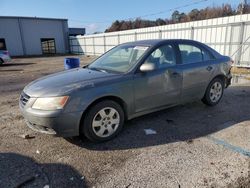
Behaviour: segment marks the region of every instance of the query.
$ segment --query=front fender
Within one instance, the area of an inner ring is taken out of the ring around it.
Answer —
[[[106,84],[96,84],[92,87],[87,89],[86,88],[81,90],[79,89],[70,96],[70,100],[68,104],[66,105],[65,112],[77,112],[82,111],[80,112],[84,113],[88,107],[96,101],[102,98],[109,97],[115,97],[121,99],[125,104],[127,108],[127,114],[128,116],[133,113],[134,109],[134,99],[133,84],[131,79],[123,79],[118,82]]]

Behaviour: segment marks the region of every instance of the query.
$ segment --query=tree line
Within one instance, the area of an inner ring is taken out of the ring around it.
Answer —
[[[242,4],[241,2],[236,8],[231,8],[233,7],[229,4],[223,4],[222,6],[214,7],[207,7],[203,9],[197,10],[199,9],[194,9],[187,13],[181,12],[177,10],[173,12],[170,19],[163,19],[159,18],[156,20],[149,20],[138,18],[134,20],[128,20],[130,21],[122,20],[118,20],[114,21],[110,27],[105,30],[105,32],[110,32],[127,30],[132,29],[142,28],[149,27],[165,25],[170,24],[187,22],[192,21],[202,20],[206,19],[222,17],[236,15],[250,13],[250,4],[246,3]]]

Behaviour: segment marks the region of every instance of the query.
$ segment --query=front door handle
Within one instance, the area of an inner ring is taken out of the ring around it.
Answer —
[[[169,76],[178,77],[182,75],[182,72],[180,70],[172,69],[168,69],[166,72]]]
[[[210,71],[214,68],[212,66],[208,66],[206,69],[209,71]]]
[[[181,74],[177,72],[173,72],[172,74],[173,76],[177,76]]]

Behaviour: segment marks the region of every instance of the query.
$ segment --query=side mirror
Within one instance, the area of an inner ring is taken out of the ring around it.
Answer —
[[[145,62],[145,63],[140,66],[140,71],[144,72],[148,72],[152,71],[156,69],[156,67],[154,63]]]

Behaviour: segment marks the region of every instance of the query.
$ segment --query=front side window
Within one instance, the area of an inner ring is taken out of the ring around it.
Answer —
[[[170,45],[163,45],[152,52],[147,59],[146,62],[153,63],[155,64],[157,68],[163,68],[171,66],[176,65],[176,59],[175,52],[172,46]]]
[[[123,45],[114,48],[96,60],[91,64],[87,68],[98,70],[109,71],[111,71],[119,73],[124,73],[131,69],[145,53],[146,51],[149,47],[147,46],[126,45],[125,45]]]
[[[180,44],[179,47],[181,55],[182,61],[183,64],[187,64],[199,62],[204,61],[211,60],[212,58],[212,56],[205,50],[199,48],[195,46],[186,44]]]

